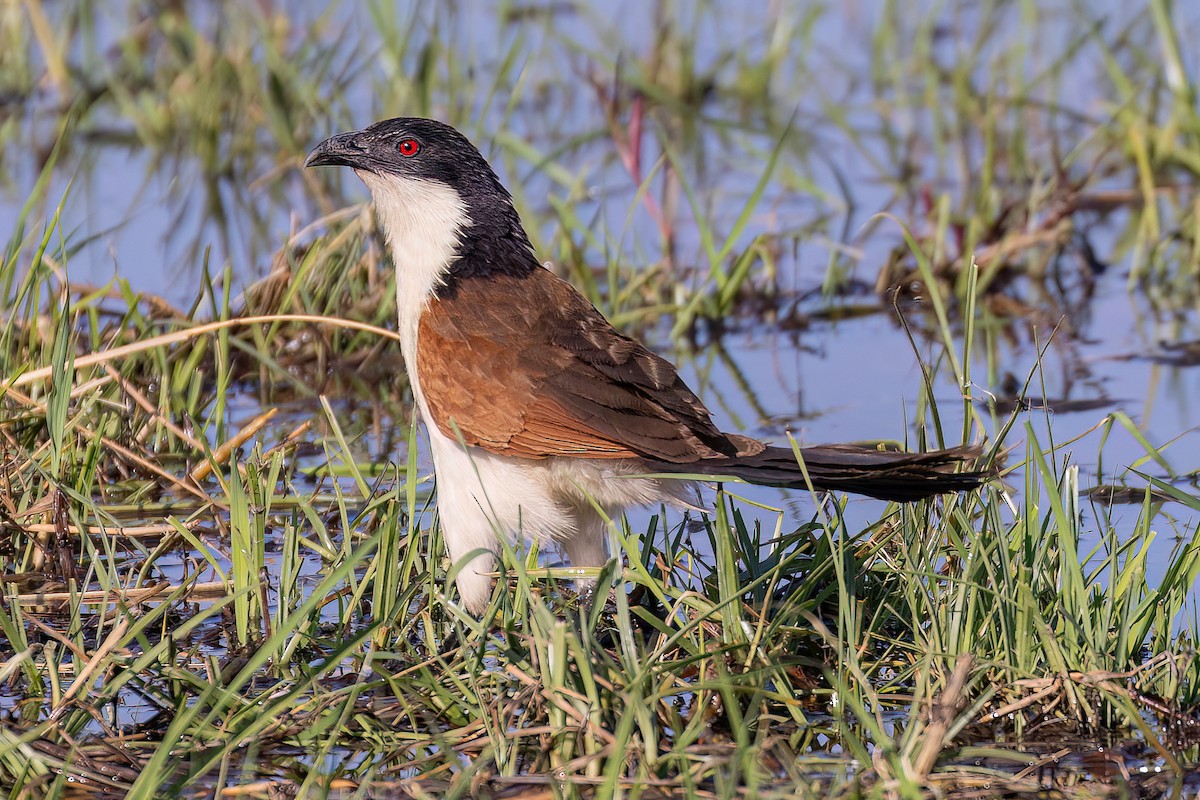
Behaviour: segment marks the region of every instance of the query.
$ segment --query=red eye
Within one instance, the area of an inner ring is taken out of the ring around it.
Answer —
[[[402,156],[409,157],[416,155],[420,149],[420,144],[416,139],[408,138],[401,141],[398,146],[399,151]]]

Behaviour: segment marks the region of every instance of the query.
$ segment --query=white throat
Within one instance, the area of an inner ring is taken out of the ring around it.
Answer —
[[[462,231],[471,224],[464,202],[459,194],[447,184],[437,181],[377,174],[365,171],[355,171],[371,191],[378,218],[388,243],[397,274],[398,331],[402,349],[414,394],[423,417],[429,422],[427,410],[417,382],[416,356],[417,334],[420,315],[445,277],[447,271],[456,254]]]

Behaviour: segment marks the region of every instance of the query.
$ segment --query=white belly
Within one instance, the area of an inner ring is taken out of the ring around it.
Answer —
[[[684,487],[680,482],[631,477],[645,471],[638,463],[619,460],[556,458],[537,460],[499,456],[476,447],[466,447],[446,436],[426,420],[438,484],[438,509],[448,546],[461,553],[480,546],[496,551],[499,537],[547,542],[570,540],[578,531],[579,515],[598,506],[610,515],[627,508],[666,500],[676,501]]]
[[[502,541],[530,540],[558,545],[575,567],[599,567],[607,560],[607,519],[628,507],[666,500],[681,502],[688,483],[631,477],[643,470],[634,462],[559,458],[537,460],[502,457],[476,447],[466,447],[446,436],[426,420],[437,480],[437,507],[441,532],[463,602],[474,614],[483,612],[491,592],[491,576]]]

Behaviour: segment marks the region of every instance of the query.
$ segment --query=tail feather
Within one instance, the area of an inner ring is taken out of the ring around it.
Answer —
[[[938,494],[974,489],[994,475],[994,471],[957,471],[980,455],[980,447],[966,446],[921,453],[878,450],[862,446],[836,444],[800,448],[800,455],[813,487],[817,489],[846,491],[890,501],[911,502]],[[753,484],[786,488],[807,489],[808,483],[794,453],[790,448],[769,447],[756,455],[704,460],[687,464],[659,465],[668,470],[738,478]]]

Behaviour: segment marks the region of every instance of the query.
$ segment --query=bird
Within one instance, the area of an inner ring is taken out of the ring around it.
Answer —
[[[350,167],[370,190],[377,221],[397,273],[398,334],[416,410],[427,431],[434,468],[437,515],[449,559],[458,569],[456,581],[460,604],[477,617],[487,610],[497,558],[505,539],[555,543],[573,567],[599,567],[607,563],[607,521],[627,508],[662,503],[688,505],[696,478],[735,479],[775,487],[847,491],[901,503],[978,487],[991,473],[967,468],[981,450],[973,445],[912,454],[847,444],[807,446],[796,451],[718,429],[702,401],[681,379],[674,365],[618,330],[581,293],[538,260],[510,194],[479,150],[456,128],[429,118],[394,118],[325,139],[310,152],[304,165]]]

